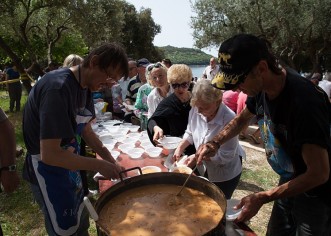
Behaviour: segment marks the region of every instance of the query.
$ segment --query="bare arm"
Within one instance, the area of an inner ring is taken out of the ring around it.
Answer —
[[[269,190],[249,195],[243,198],[240,203],[237,207],[239,208],[244,206],[243,210],[241,214],[237,219],[239,221],[246,221],[253,217],[265,203],[281,198],[288,197],[303,193],[311,189],[324,183],[328,180],[330,172],[329,166],[329,162],[327,150],[317,145],[313,144],[305,144],[302,148],[302,153],[304,161],[307,167],[306,172],[291,180],[281,185]]]
[[[117,165],[108,161],[85,157],[75,154],[68,149],[64,149],[60,147],[61,139],[45,139],[40,141],[41,153],[41,159],[44,163],[49,165],[56,166],[71,170],[87,170],[91,171],[100,172],[104,176],[109,179],[114,178],[119,178],[118,172],[122,170]]]
[[[250,113],[248,109],[246,107],[244,110],[225,126],[223,130],[218,133],[213,139],[205,144],[200,145],[196,153],[197,163],[200,164],[202,160],[207,159],[215,155],[220,146],[226,142],[240,133],[242,129],[244,129],[249,123],[254,114]]]
[[[7,167],[16,164],[16,148],[15,131],[13,126],[11,122],[7,119],[3,120],[5,121],[0,122],[0,159],[1,167]],[[0,174],[0,182],[3,186],[5,192],[11,192],[15,190],[18,186],[19,182],[19,178],[17,172],[15,171],[2,170]]]

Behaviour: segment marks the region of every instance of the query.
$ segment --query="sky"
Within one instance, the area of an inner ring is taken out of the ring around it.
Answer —
[[[152,12],[152,17],[155,23],[161,25],[161,33],[157,34],[154,40],[154,46],[165,46],[169,45],[171,46],[180,47],[193,48],[194,42],[192,34],[193,34],[193,30],[190,26],[190,18],[193,14],[191,8],[189,0],[166,0],[168,1],[160,0],[125,0],[129,3],[134,5],[138,12],[142,7],[146,8],[150,8]],[[214,56],[217,56],[217,48],[204,48],[203,51]]]

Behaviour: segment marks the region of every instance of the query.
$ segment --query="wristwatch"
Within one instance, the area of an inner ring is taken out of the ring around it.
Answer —
[[[12,172],[16,171],[16,165],[14,164],[15,165],[11,165],[3,167],[0,168],[0,171],[6,170]]]

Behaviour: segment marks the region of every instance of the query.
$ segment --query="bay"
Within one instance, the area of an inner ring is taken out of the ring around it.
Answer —
[[[189,67],[190,67],[192,71],[193,77],[201,78],[202,76],[202,74],[207,65],[189,65]]]

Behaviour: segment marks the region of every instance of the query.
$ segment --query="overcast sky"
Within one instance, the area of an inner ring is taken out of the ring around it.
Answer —
[[[129,3],[133,4],[138,12],[141,7],[148,8],[152,9],[152,16],[155,23],[161,25],[161,33],[156,35],[154,42],[154,46],[165,46],[169,45],[179,47],[193,48],[194,41],[192,36],[193,32],[189,24],[192,13],[189,0],[125,0]],[[205,48],[203,51],[214,56],[217,56],[217,48],[209,49]]]

